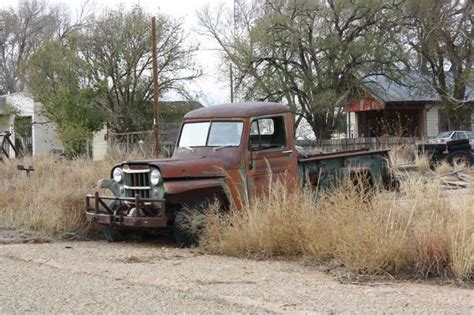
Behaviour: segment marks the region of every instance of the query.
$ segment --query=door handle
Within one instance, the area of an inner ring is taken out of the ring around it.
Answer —
[[[288,154],[293,152],[293,151],[291,148],[290,150],[286,150],[281,152],[283,154]]]

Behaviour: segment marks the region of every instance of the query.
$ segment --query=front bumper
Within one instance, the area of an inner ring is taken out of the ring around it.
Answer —
[[[92,222],[105,225],[110,225],[118,227],[149,228],[159,228],[168,226],[168,219],[165,210],[165,199],[141,198],[137,195],[135,198],[127,197],[99,196],[98,191],[94,195],[90,194],[86,195],[86,220]],[[130,214],[125,214],[119,213],[116,209],[124,209],[128,209],[127,213],[131,210],[136,209]],[[115,211],[107,202],[115,202]]]

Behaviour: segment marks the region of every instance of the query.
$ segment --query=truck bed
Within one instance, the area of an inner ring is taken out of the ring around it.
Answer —
[[[303,185],[309,184],[318,188],[326,188],[336,185],[342,181],[359,175],[368,176],[372,182],[371,184],[379,184],[388,185],[390,180],[390,175],[388,155],[389,149],[377,150],[370,151],[367,149],[361,149],[357,150],[353,150],[328,153],[304,154],[300,154],[298,158],[298,168]]]

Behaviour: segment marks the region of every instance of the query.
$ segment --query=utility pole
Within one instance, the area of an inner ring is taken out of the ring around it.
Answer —
[[[237,28],[237,24],[240,23],[240,15],[241,5],[240,0],[234,0],[233,3],[233,24],[234,32],[235,32]],[[229,68],[230,88],[230,102],[233,103],[235,98],[233,71],[233,63],[231,59],[229,61]]]
[[[159,115],[158,92],[158,76],[157,53],[157,46],[156,23],[156,18],[152,16],[152,56],[153,78],[153,134],[155,139],[155,143],[154,154],[157,159],[160,154],[160,136],[158,123]]]

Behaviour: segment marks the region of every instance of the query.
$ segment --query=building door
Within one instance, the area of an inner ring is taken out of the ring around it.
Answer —
[[[15,142],[15,146],[22,156],[32,155],[33,150],[32,127],[32,116],[26,116],[24,117],[16,117],[14,123]]]

